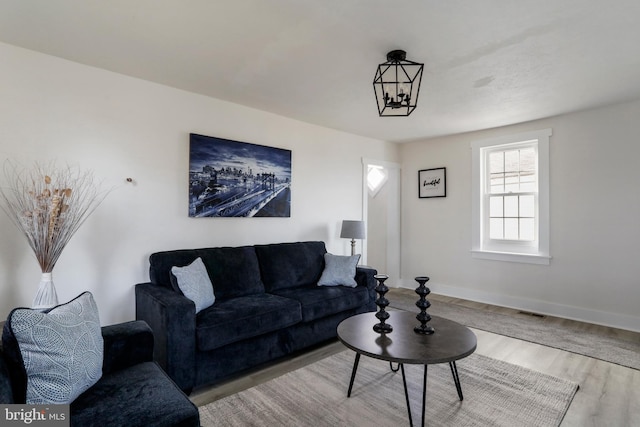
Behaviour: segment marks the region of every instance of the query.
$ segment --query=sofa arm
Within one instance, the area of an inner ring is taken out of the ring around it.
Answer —
[[[154,358],[176,384],[188,394],[195,384],[196,321],[195,308],[194,302],[174,291],[151,283],[143,283],[135,286],[136,306],[136,319],[146,321],[152,329],[155,342],[154,349]]]
[[[101,327],[104,344],[103,374],[119,370],[145,362],[153,360],[153,350],[154,342],[152,330],[144,321],[132,321],[123,323]]]
[[[375,301],[377,297],[375,290],[376,285],[377,287],[377,282],[374,278],[378,271],[370,267],[361,266],[357,266],[356,271],[356,275],[355,279],[358,286],[364,286],[368,288],[370,299],[369,303],[367,305],[368,309],[372,311],[376,310]]]

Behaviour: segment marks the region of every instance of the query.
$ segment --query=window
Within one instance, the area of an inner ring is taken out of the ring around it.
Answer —
[[[541,264],[549,264],[549,138],[552,134],[551,129],[472,142],[473,180],[472,199],[473,242],[472,253],[474,257],[479,258]]]
[[[388,173],[383,166],[373,165],[368,165],[367,182],[369,193],[371,197],[375,197],[387,181],[388,177]]]

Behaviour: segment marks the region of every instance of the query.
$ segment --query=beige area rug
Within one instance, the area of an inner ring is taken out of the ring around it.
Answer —
[[[360,362],[351,398],[346,395],[355,353],[351,351],[345,351],[249,389],[200,407],[201,426],[296,426],[400,426],[409,425],[401,373],[390,372],[389,363],[363,356]],[[559,426],[578,388],[577,384],[484,356],[473,354],[457,363],[464,399],[459,401],[448,364],[430,365],[428,369],[426,424],[430,426]],[[411,402],[414,425],[421,425],[422,365],[405,365]]]

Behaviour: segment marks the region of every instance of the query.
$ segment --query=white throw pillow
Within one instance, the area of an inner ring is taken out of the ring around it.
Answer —
[[[95,384],[102,377],[103,351],[104,346],[97,306],[90,292],[84,292],[73,300],[45,311],[22,308],[15,309],[9,316],[10,328],[17,341],[27,376],[26,404],[70,404],[81,394]]]
[[[215,301],[215,297],[212,284],[205,266],[201,258],[198,258],[189,265],[184,267],[172,267],[171,271],[177,281],[177,285],[184,295],[195,303],[197,313],[206,308],[210,307]]]
[[[356,268],[361,255],[345,256],[341,256],[325,253],[324,257],[325,261],[325,267],[318,283],[319,286],[336,286],[340,285],[350,287],[356,287],[357,283],[355,280]]]

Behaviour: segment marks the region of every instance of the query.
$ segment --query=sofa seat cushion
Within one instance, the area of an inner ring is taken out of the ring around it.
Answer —
[[[199,426],[199,410],[161,369],[155,362],[145,362],[128,368],[106,374],[91,388],[77,398],[70,406],[72,426],[126,426],[130,427],[163,426]]]
[[[366,305],[370,299],[367,288],[363,287],[350,288],[341,286],[327,287],[304,287],[292,289],[284,289],[275,291],[276,294],[300,302],[302,311],[302,321],[307,322]]]
[[[198,313],[196,320],[196,345],[199,351],[208,351],[236,342],[288,327],[302,320],[300,305],[298,301],[271,294],[257,294],[218,301],[212,306]]]

